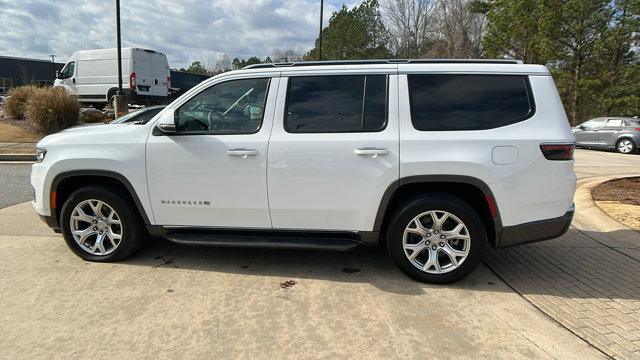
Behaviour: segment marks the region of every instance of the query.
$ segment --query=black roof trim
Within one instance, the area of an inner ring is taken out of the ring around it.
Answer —
[[[364,65],[387,64],[419,64],[424,63],[435,64],[442,63],[446,64],[454,63],[473,64],[471,63],[490,64],[521,64],[522,62],[518,60],[494,59],[383,59],[381,60],[344,60],[322,61],[307,61],[295,62],[269,63],[257,64],[246,66],[242,69],[258,69],[263,68],[286,67],[312,66],[335,65]]]

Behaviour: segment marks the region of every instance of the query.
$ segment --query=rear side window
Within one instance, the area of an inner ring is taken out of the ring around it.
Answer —
[[[605,126],[608,127],[619,127],[623,126],[623,120],[621,119],[612,119],[608,120]]]
[[[347,132],[367,132],[380,131],[386,126],[387,110],[387,75],[338,75],[336,76],[324,76],[290,77],[284,123],[286,131],[292,133],[324,133]]]
[[[519,122],[531,117],[534,112],[534,105],[529,89],[527,76],[515,75],[503,75],[421,74],[419,75],[408,75],[411,114],[414,127],[418,130],[430,131],[477,130],[496,128]]]

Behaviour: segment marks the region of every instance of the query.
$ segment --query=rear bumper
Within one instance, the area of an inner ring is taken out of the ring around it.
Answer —
[[[503,248],[541,241],[547,240],[559,237],[566,233],[572,221],[574,213],[573,207],[563,215],[557,218],[543,220],[512,226],[500,227],[496,227],[496,231],[495,248]]]

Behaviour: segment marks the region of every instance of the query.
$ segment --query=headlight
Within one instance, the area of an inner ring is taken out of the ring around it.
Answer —
[[[46,156],[47,150],[42,148],[36,148],[36,162],[39,163],[43,161],[45,157]]]

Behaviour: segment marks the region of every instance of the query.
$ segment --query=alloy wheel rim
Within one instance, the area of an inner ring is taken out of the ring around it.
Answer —
[[[446,211],[438,210],[432,210],[420,214],[412,219],[405,228],[403,235],[403,249],[406,256],[412,265],[421,271],[431,274],[442,274],[450,272],[460,267],[468,257],[471,244],[470,234],[465,224],[456,216]]]
[[[622,140],[618,145],[618,149],[623,153],[627,153],[631,152],[632,148],[633,148],[632,144],[630,140]]]
[[[119,216],[113,208],[103,201],[94,199],[81,201],[73,210],[70,219],[70,225],[71,233],[76,243],[85,251],[93,255],[98,255],[102,256],[110,254],[117,249],[121,242],[123,231],[122,224]]]

